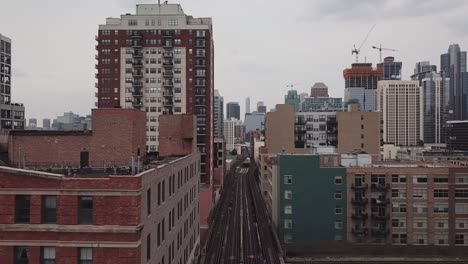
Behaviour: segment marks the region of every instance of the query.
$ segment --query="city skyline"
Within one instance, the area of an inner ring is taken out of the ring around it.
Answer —
[[[463,1],[429,1],[413,6],[410,1],[356,1],[344,4],[337,1],[296,1],[295,5],[286,6],[280,1],[268,1],[269,11],[262,14],[263,20],[257,20],[257,11],[264,8],[265,3],[260,1],[249,3],[250,9],[244,10],[242,3],[236,2],[221,4],[213,1],[206,0],[193,3],[186,1],[169,1],[182,4],[187,12],[196,16],[212,16],[214,21],[216,79],[215,86],[227,101],[238,101],[244,116],[244,99],[247,94],[253,102],[260,101],[271,107],[280,102],[287,91],[287,83],[294,83],[299,93],[309,91],[314,82],[325,82],[330,88],[330,96],[343,97],[342,70],[352,64],[355,59],[351,54],[352,45],[360,43],[372,25],[377,24],[361,51],[360,61],[379,63],[379,53],[370,46],[379,45],[400,50],[397,52],[384,52],[383,56],[395,56],[396,60],[403,62],[403,80],[409,80],[416,62],[428,60],[440,67],[440,55],[446,52],[449,44],[458,43],[463,51],[468,48],[468,37],[463,34],[463,15],[468,9],[468,4]],[[105,17],[118,17],[122,14],[134,12],[134,4],[153,3],[157,1],[134,1],[110,0],[97,2],[88,0],[71,7],[69,1],[58,3],[52,1],[30,2],[26,5],[12,2],[3,5],[5,15],[0,18],[0,24],[11,25],[0,29],[3,34],[10,37],[13,43],[13,78],[16,100],[24,103],[26,107],[26,118],[40,119],[54,116],[65,111],[71,110],[81,115],[89,114],[89,109],[94,107],[95,40],[98,25],[105,22]],[[414,32],[403,28],[409,24],[415,26],[422,25],[439,34],[437,38],[422,31]],[[276,38],[279,31],[284,36],[268,44],[268,48],[254,49],[252,43],[263,43],[264,39]],[[54,103],[46,106],[42,103],[52,94],[56,99]],[[56,62],[74,61],[64,67],[57,67]],[[395,28],[400,28],[398,35],[386,33]],[[289,52],[279,53],[275,50],[288,47]],[[283,9],[287,11],[286,18],[277,21],[276,17],[285,15]],[[243,20],[238,19],[236,14],[242,11]],[[243,37],[239,38],[239,27],[243,28]],[[42,39],[35,44],[31,45],[31,39]],[[88,19],[80,18],[85,11]],[[50,60],[51,53],[58,60]],[[55,23],[67,20],[71,23]],[[378,17],[379,11],[386,14]],[[16,16],[20,11],[24,16]],[[291,39],[295,40],[291,49]],[[432,45],[419,45],[426,42]]]

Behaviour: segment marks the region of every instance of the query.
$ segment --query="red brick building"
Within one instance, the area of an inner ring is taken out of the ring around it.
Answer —
[[[110,161],[115,165],[124,166],[130,164],[130,155],[138,155],[138,148],[145,143],[145,113],[138,110],[116,109],[93,110],[93,129],[92,133],[60,132],[34,132],[12,133],[10,137],[10,151],[22,150],[26,157],[21,157],[27,167],[46,168],[60,172],[54,164],[81,166],[80,156],[84,150],[89,151],[89,170],[77,171],[72,176],[6,167],[0,167],[0,263],[61,263],[65,264],[128,263],[190,263],[197,257],[200,246],[199,186],[200,172],[200,154],[196,151],[195,126],[195,117],[191,115],[165,116],[161,118],[162,125],[160,132],[170,144],[161,144],[161,151],[168,156],[142,166],[143,172],[135,175],[123,175],[123,171],[115,171],[102,168],[101,164]],[[17,152],[11,154],[12,163],[17,164],[20,159],[15,159]],[[143,160],[145,151],[140,154]]]
[[[145,125],[146,115],[143,111],[132,109],[106,108],[108,109],[92,109],[93,118],[92,131],[11,131],[9,135],[8,154],[9,160],[12,165],[31,168],[35,168],[82,167],[98,167],[131,166],[132,155],[136,161],[139,155],[141,160],[145,159],[146,153],[145,149],[146,129]]]

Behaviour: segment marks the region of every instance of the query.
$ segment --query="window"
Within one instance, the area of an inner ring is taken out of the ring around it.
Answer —
[[[161,205],[161,182],[159,182],[158,185],[158,195],[157,202],[158,206]]]
[[[425,175],[414,175],[413,178],[413,183],[418,184],[422,184],[427,183],[427,176]]]
[[[78,263],[79,264],[92,264],[93,259],[92,248],[79,248]]]
[[[335,229],[343,229],[343,221],[341,220],[335,220]]]
[[[435,176],[433,180],[434,180],[434,183],[448,183],[448,176]]]
[[[30,196],[28,195],[17,195],[15,198],[15,223],[22,223],[26,224],[30,222]]]
[[[425,219],[415,219],[413,222],[413,228],[427,228],[427,220]]]
[[[284,228],[287,229],[291,229],[292,227],[292,220],[290,219],[285,219],[284,222]]]
[[[406,244],[407,242],[407,234],[392,234],[392,244]]]
[[[413,235],[414,243],[414,244],[419,245],[423,245],[427,244],[427,235],[423,234],[415,234]]]
[[[151,233],[147,235],[146,242],[146,258],[148,262],[151,258]]]
[[[435,189],[434,192],[434,198],[448,198],[448,189]]]
[[[18,246],[14,247],[14,264],[28,264],[29,262],[29,248],[27,247],[21,246]]]
[[[285,175],[284,178],[284,184],[292,184],[292,175]]]
[[[435,234],[434,237],[434,241],[436,245],[448,245],[449,243],[448,239],[448,235],[446,234]]]
[[[93,222],[93,198],[88,196],[83,196],[79,197],[78,220],[78,224],[92,224]]]
[[[150,187],[147,191],[147,205],[146,203],[147,209],[147,215],[150,215],[151,213],[151,189]]]
[[[392,227],[397,228],[406,228],[406,219],[392,219]]]
[[[427,204],[414,204],[413,207],[413,213],[427,213]]]
[[[468,175],[457,175],[456,178],[455,183],[458,184],[468,184]]]
[[[427,197],[427,191],[424,189],[414,189],[413,192],[413,198],[420,199],[426,199]]]
[[[468,198],[468,189],[456,189],[455,192],[455,197],[458,198]]]
[[[341,200],[342,198],[342,191],[336,191],[335,194],[335,199],[337,200]]]
[[[434,222],[434,228],[437,229],[448,229],[448,220],[439,219],[435,219]]]
[[[177,26],[178,24],[178,20],[176,19],[169,19],[168,21],[168,25],[171,26]]]
[[[292,214],[292,206],[290,205],[286,205],[284,208],[284,214]]]
[[[342,206],[335,206],[335,214],[337,215],[341,215],[343,213],[343,209]]]
[[[56,256],[55,251],[55,247],[42,247],[41,250],[41,264],[55,264]]]
[[[468,214],[468,204],[462,203],[464,204],[460,203],[456,203],[455,206],[455,213],[458,214]]]
[[[342,176],[335,176],[335,185],[341,185],[342,183]]]
[[[456,219],[456,229],[468,229],[468,219]]]
[[[292,191],[290,190],[285,190],[284,195],[284,199],[289,199],[287,200],[292,199]]]
[[[47,224],[55,224],[56,222],[56,196],[43,196],[42,199],[42,223]]]
[[[455,244],[458,245],[468,245],[468,234],[456,234],[455,237]]]
[[[449,209],[448,204],[435,204],[433,208],[433,212],[436,213],[448,213]]]
[[[393,203],[392,206],[392,212],[397,213],[406,213],[407,209],[406,211],[407,208],[405,203]]]

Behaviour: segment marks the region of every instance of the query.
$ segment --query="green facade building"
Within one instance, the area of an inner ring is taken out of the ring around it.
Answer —
[[[340,166],[340,160],[338,155],[310,155],[280,154],[277,159],[277,177],[273,177],[273,193],[274,199],[272,217],[280,240],[283,245],[291,244],[308,245],[322,242],[341,241],[346,239],[346,169]]]

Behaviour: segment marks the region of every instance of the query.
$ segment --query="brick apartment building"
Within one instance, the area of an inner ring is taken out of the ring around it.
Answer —
[[[447,246],[468,246],[468,169],[447,164],[399,163],[380,163],[367,167],[353,167],[347,168],[347,185],[348,222],[347,233],[348,241],[359,243],[379,243],[391,245],[424,245]]]
[[[155,153],[159,151],[159,116],[188,113],[197,115],[197,147],[201,154],[201,182],[209,184],[211,180],[213,167],[212,151],[213,139],[213,100],[214,88],[213,77],[214,61],[212,29],[212,18],[196,18],[186,14],[179,4],[141,4],[137,5],[135,14],[128,13],[116,18],[107,18],[105,24],[100,25],[96,39],[97,61],[96,68],[97,108],[117,107],[142,109],[147,112],[147,136],[146,144],[148,152]]]
[[[190,263],[195,259],[199,249],[199,196],[200,154],[195,151],[195,129],[192,136],[175,134],[173,129],[182,127],[185,132],[184,124],[192,128],[196,125],[194,116],[186,115],[160,117],[162,123],[171,123],[175,125],[161,127],[161,135],[172,135],[172,142],[185,143],[183,151],[171,156],[171,148],[161,150],[169,156],[148,165],[143,172],[135,175],[122,175],[109,173],[96,169],[68,176],[61,174],[4,167],[0,167],[0,263],[65,263],[69,264],[96,263]],[[55,142],[54,152],[66,147],[79,154],[81,150],[81,145],[67,145],[54,135],[49,135],[49,142]],[[103,154],[90,151],[89,164],[98,164],[95,159],[100,160]],[[144,112],[133,110],[113,110],[111,113],[120,118],[122,111],[138,112],[144,116]],[[21,140],[28,142],[37,135],[22,135]],[[144,125],[135,131],[136,135],[144,134],[145,130]],[[131,141],[132,136],[128,133],[129,138],[120,138],[119,141]],[[46,140],[44,135],[40,140]]]

